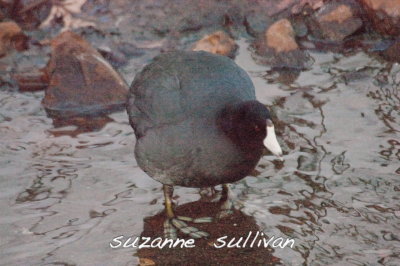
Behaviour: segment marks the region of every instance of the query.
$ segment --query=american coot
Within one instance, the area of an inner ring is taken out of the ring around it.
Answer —
[[[229,58],[205,52],[190,52],[179,51],[159,55],[136,76],[130,88],[127,106],[130,123],[134,130],[137,138],[135,156],[139,166],[151,177],[163,184],[167,219],[164,225],[165,237],[176,238],[176,229],[195,238],[204,237],[208,234],[188,226],[185,222],[210,222],[208,218],[192,219],[188,217],[175,217],[172,206],[172,186],[199,187],[207,187],[223,184],[224,200],[220,217],[228,213],[230,206],[227,199],[228,188],[226,184],[242,179],[252,171],[262,156],[264,146],[280,158],[282,152],[275,135],[274,128],[268,109],[256,100],[254,87],[248,75]]]

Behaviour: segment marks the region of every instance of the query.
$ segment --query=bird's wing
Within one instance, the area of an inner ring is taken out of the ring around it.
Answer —
[[[128,99],[128,112],[131,124],[135,131],[137,136],[143,135],[147,129],[165,124],[174,124],[185,119],[186,105],[182,104],[183,95],[180,89],[179,78],[166,67],[157,66],[157,60],[143,69],[143,71],[136,76],[134,81],[131,86]]]
[[[206,117],[215,116],[225,104],[246,100],[255,100],[254,86],[246,73],[231,60],[222,56],[217,56],[201,52],[184,54],[177,52],[175,54],[163,55],[156,57],[153,62],[144,68],[142,72],[137,75],[131,86],[128,101],[128,111],[131,124],[135,130],[137,137],[143,136],[148,129],[165,125],[176,125],[188,118],[197,116]]]

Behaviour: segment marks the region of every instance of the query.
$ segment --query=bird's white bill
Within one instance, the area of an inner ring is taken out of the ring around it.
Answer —
[[[271,122],[273,121],[268,120],[267,123],[267,135],[263,142],[266,148],[270,151],[281,160],[283,160],[282,155],[282,150],[277,140],[273,123]]]

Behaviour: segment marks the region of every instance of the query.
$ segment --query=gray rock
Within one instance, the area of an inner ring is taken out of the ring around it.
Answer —
[[[350,36],[362,27],[363,23],[358,13],[359,7],[354,1],[346,0],[345,1],[329,2],[316,12],[313,16],[309,22],[309,26],[315,38],[322,39],[330,41],[337,42],[343,41],[346,37]]]

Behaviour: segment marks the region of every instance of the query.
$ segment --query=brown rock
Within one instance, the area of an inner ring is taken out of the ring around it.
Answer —
[[[42,90],[48,87],[49,83],[48,78],[46,73],[40,70],[34,69],[36,70],[33,70],[21,73],[17,73],[13,75],[13,79],[16,80],[17,83],[20,91],[31,91],[29,92]]]
[[[377,31],[383,34],[390,35],[400,35],[400,0],[359,0],[365,8],[370,19],[372,20],[373,26]]]
[[[244,24],[248,33],[253,36],[256,37],[261,34],[264,34],[267,28],[268,28],[275,22],[277,18],[287,17],[294,13],[298,10],[302,10],[305,5],[311,5],[311,2],[321,1],[323,0],[286,0],[282,1],[260,0],[255,1],[230,1],[228,2],[238,3],[237,6],[241,7],[245,7],[247,4],[247,8],[242,9],[242,13],[245,15]],[[235,8],[236,11],[238,8]]]
[[[277,53],[283,52],[287,52],[295,50],[299,48],[295,39],[295,34],[292,26],[288,19],[283,19],[276,22],[268,28],[265,34],[265,38],[267,46],[274,49]]]
[[[11,17],[10,14],[13,8],[14,3],[13,2],[15,1],[7,0],[1,0],[0,3],[0,21],[1,21],[7,18],[7,17]]]
[[[319,11],[315,13],[314,18],[309,26],[311,29],[315,37],[328,40],[337,42],[342,41],[347,37],[351,35],[363,26],[361,18],[357,15],[357,5],[352,1],[339,1],[337,2],[330,2],[323,6]]]
[[[214,33],[206,36],[197,42],[195,44],[193,48],[191,49],[194,51],[204,51],[216,54],[218,54],[232,57],[234,55],[237,48],[238,47],[235,42],[229,35],[222,31],[218,31]]]
[[[10,7],[8,16],[17,22],[25,30],[31,30],[36,28],[50,13],[51,7],[54,5],[59,5],[59,3],[54,3],[54,1],[38,0],[20,0],[18,1],[10,1],[14,3]]]
[[[385,59],[391,62],[396,62],[400,63],[400,39],[398,39],[393,42],[387,49],[380,53]]]
[[[353,14],[349,6],[342,4],[341,4],[333,10],[326,14],[320,16],[320,21],[323,22],[336,22],[340,24],[341,24],[351,17]]]
[[[106,115],[102,115],[98,116],[77,116],[65,118],[65,117],[52,117],[54,128],[47,131],[56,137],[63,136],[77,137],[79,134],[98,131],[102,129],[107,124],[114,121],[114,120],[110,118]],[[78,148],[86,148],[87,146],[84,144],[75,147]]]
[[[128,87],[125,82],[120,76],[91,45],[75,33],[69,32],[64,32],[51,41],[52,52],[50,61],[48,65],[47,70],[50,82],[42,102],[48,113],[52,116],[56,116],[67,117],[81,115],[89,115],[101,113],[107,113],[114,110],[124,108]]]
[[[25,50],[27,45],[27,39],[26,35],[22,32],[21,28],[14,22],[1,22],[0,25],[0,57],[5,55],[13,48],[19,51]]]
[[[279,18],[283,18],[290,17],[294,14],[303,13],[305,9],[311,9],[314,11],[323,5],[324,0],[288,0],[274,1],[268,0],[246,1],[226,1],[229,3],[237,3],[232,10],[238,10],[241,6],[242,13],[245,18],[243,22],[249,34],[256,37],[260,34],[263,34],[268,27]]]
[[[295,33],[291,24],[288,19],[281,19],[273,24],[266,30],[265,34],[260,36],[253,45],[259,57],[254,58],[260,63],[270,65],[275,68],[296,68],[301,69],[306,68],[310,65],[311,59],[308,54],[300,49],[295,38]]]

